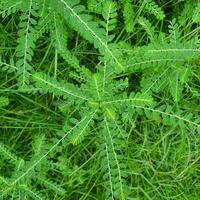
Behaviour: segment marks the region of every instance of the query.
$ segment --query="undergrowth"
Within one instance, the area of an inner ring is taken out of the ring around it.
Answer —
[[[179,1],[149,0],[38,0],[5,0],[0,2],[0,138],[0,199],[71,200],[151,200],[173,199],[178,200],[198,200],[200,196],[200,175],[199,171],[200,163],[200,64],[200,1],[196,0]]]

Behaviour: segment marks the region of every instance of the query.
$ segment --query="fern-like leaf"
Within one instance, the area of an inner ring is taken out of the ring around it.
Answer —
[[[29,74],[33,69],[31,65],[32,58],[33,54],[33,49],[35,48],[33,32],[33,26],[37,23],[35,19],[38,16],[36,12],[37,8],[37,4],[32,0],[28,0],[30,1],[25,2],[23,6],[24,13],[23,14],[20,18],[21,21],[19,27],[20,25],[20,29],[18,32],[19,37],[17,43],[18,41],[18,45],[16,50],[18,59],[16,63],[17,69],[17,74],[19,82],[19,86],[24,86],[28,84],[29,82],[29,78],[30,74]]]
[[[67,22],[68,23],[78,32],[85,38],[89,41],[94,44],[95,48],[99,49],[101,53],[107,57],[107,60],[112,60],[116,64],[119,69],[124,70],[124,67],[113,52],[112,52],[114,48],[111,46],[107,45],[107,43],[110,39],[106,35],[104,30],[100,28],[98,23],[91,20],[91,16],[86,14],[81,14],[85,11],[85,7],[81,5],[79,5],[79,1],[67,0],[59,0],[59,2],[58,3],[52,0],[51,1],[52,5],[58,12],[63,11],[63,15]]]
[[[182,127],[182,129],[185,125],[185,127],[189,127],[194,130],[197,131],[199,131],[200,126],[198,118],[195,118],[196,116],[189,114],[191,113],[186,113],[186,115],[183,111],[179,111],[176,113],[174,113],[172,107],[167,105],[168,106],[163,105],[158,108],[147,107],[143,106],[135,105],[133,107],[144,110],[147,117],[151,119],[157,119],[160,117],[161,117],[163,124],[169,126],[178,125]],[[177,123],[178,122],[180,123]]]
[[[67,38],[68,40],[67,34],[68,36],[67,30],[65,26],[65,24],[63,20],[54,12],[53,13],[52,18],[53,24],[54,25],[50,27],[51,33],[51,38],[54,43],[53,43],[57,51],[64,59],[70,66],[78,70],[80,70],[79,62],[77,58],[72,54],[71,53],[67,48]]]
[[[89,134],[91,132],[91,128],[90,127],[94,124],[93,119],[97,111],[98,110],[96,110],[91,113],[89,113],[85,112],[82,118],[83,119],[84,119],[83,123],[73,131],[72,132],[69,137],[70,137],[70,141],[73,145],[77,145],[78,144],[82,141],[84,140],[85,136]],[[75,119],[75,121],[74,120],[73,118],[73,122],[75,122],[77,123]]]
[[[102,3],[106,1],[104,0],[87,0],[87,6],[89,10],[90,11],[96,13],[101,14],[102,10]]]
[[[66,193],[65,189],[64,189],[60,186],[54,182],[50,180],[45,177],[37,177],[38,182],[42,185],[43,185],[48,189],[52,190],[56,193],[62,196]]]
[[[16,164],[18,160],[18,157],[13,153],[9,150],[9,148],[4,145],[5,144],[0,143],[0,154],[2,155],[11,162],[11,163]]]
[[[123,1],[123,12],[124,22],[126,30],[128,33],[132,33],[134,30],[134,19],[135,15],[133,5],[133,0],[127,0]]]
[[[31,187],[27,187],[22,185],[23,186],[21,186],[23,190],[21,191],[24,192],[28,195],[26,196],[28,196],[35,200],[42,200],[46,198],[45,196],[35,189]]]
[[[102,14],[105,21],[105,23],[103,20],[102,25],[104,26],[106,33],[106,37],[111,39],[108,40],[111,41],[112,41],[112,40],[114,36],[115,35],[110,35],[109,32],[114,30],[116,26],[117,21],[116,16],[117,18],[117,13],[116,9],[117,11],[116,5],[113,1],[109,0],[106,0],[106,2],[105,0],[103,4],[102,2]]]
[[[10,15],[10,14],[15,13],[19,10],[20,10],[22,2],[21,0],[3,0],[5,1],[1,1],[0,4],[0,15],[4,18],[5,18]]]
[[[117,199],[125,200],[128,195],[126,188],[126,183],[125,179],[126,175],[125,170],[126,166],[124,163],[125,161],[122,155],[118,153],[123,150],[120,147],[120,137],[116,135],[118,134],[118,129],[117,131],[114,127],[116,126],[112,126],[110,122],[110,120],[108,124],[108,120],[105,116],[104,127],[105,128],[102,128],[100,139],[101,137],[101,147],[100,145],[102,171],[104,174],[105,186],[106,190],[107,198],[108,199],[112,200]]]
[[[143,1],[145,4],[145,9],[152,14],[159,20],[163,20],[165,16],[165,15],[162,9],[156,4],[154,0],[147,0]]]
[[[151,23],[149,20],[144,17],[139,17],[138,19],[138,23],[142,26],[147,33],[151,41],[153,41],[155,38],[156,37],[155,32],[155,28]]]
[[[170,23],[169,27],[170,37],[170,41],[171,43],[175,43],[175,44],[179,41],[180,37],[180,35],[179,26],[177,22],[176,24],[176,19],[174,18]]]
[[[58,81],[54,78],[47,75],[43,73],[36,73],[34,74],[33,75],[33,79],[35,80],[35,84],[36,88],[40,88],[40,92],[43,93],[52,93],[56,96],[62,96],[66,99],[70,97],[75,99],[77,98],[83,100],[87,100],[87,98],[83,96],[80,90],[73,85],[68,83],[66,83],[63,81]]]

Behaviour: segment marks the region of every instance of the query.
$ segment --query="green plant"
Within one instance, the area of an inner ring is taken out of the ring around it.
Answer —
[[[0,11],[2,22],[0,29],[0,39],[2,43],[0,50],[1,83],[0,112],[1,119],[0,126],[2,133],[0,137],[0,154],[1,158],[0,167],[0,195],[2,199],[108,199],[112,200],[145,199],[198,199],[199,195],[199,138],[200,131],[199,104],[199,82],[200,78],[199,67],[200,51],[198,9],[187,13],[187,9],[191,10],[190,3],[181,1],[176,3],[161,1],[121,1],[107,0],[97,1],[89,0],[85,1],[73,0],[37,0],[19,1],[7,0],[0,3]],[[164,10],[169,8],[175,12],[173,17]],[[177,16],[176,10],[180,11]]]

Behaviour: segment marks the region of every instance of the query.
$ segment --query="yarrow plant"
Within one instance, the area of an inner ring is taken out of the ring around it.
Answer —
[[[199,1],[161,1],[149,0],[142,1],[128,0],[121,1],[107,0],[29,0],[25,1],[17,0],[6,0],[0,3],[0,13],[1,17],[0,30],[1,45],[0,50],[1,89],[0,100],[0,127],[1,131],[0,142],[0,193],[1,199],[87,199],[106,200],[157,199],[198,199],[200,195],[199,190],[199,181],[200,119],[199,115],[200,111],[199,103],[200,89],[199,85],[200,77],[199,63],[200,57],[199,27],[200,20]]]

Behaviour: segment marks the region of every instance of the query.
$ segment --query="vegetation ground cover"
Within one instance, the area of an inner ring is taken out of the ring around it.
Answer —
[[[0,200],[14,199],[27,200],[144,200],[200,200],[200,194],[200,55],[200,0],[194,0],[117,0],[5,0],[0,2]]]

